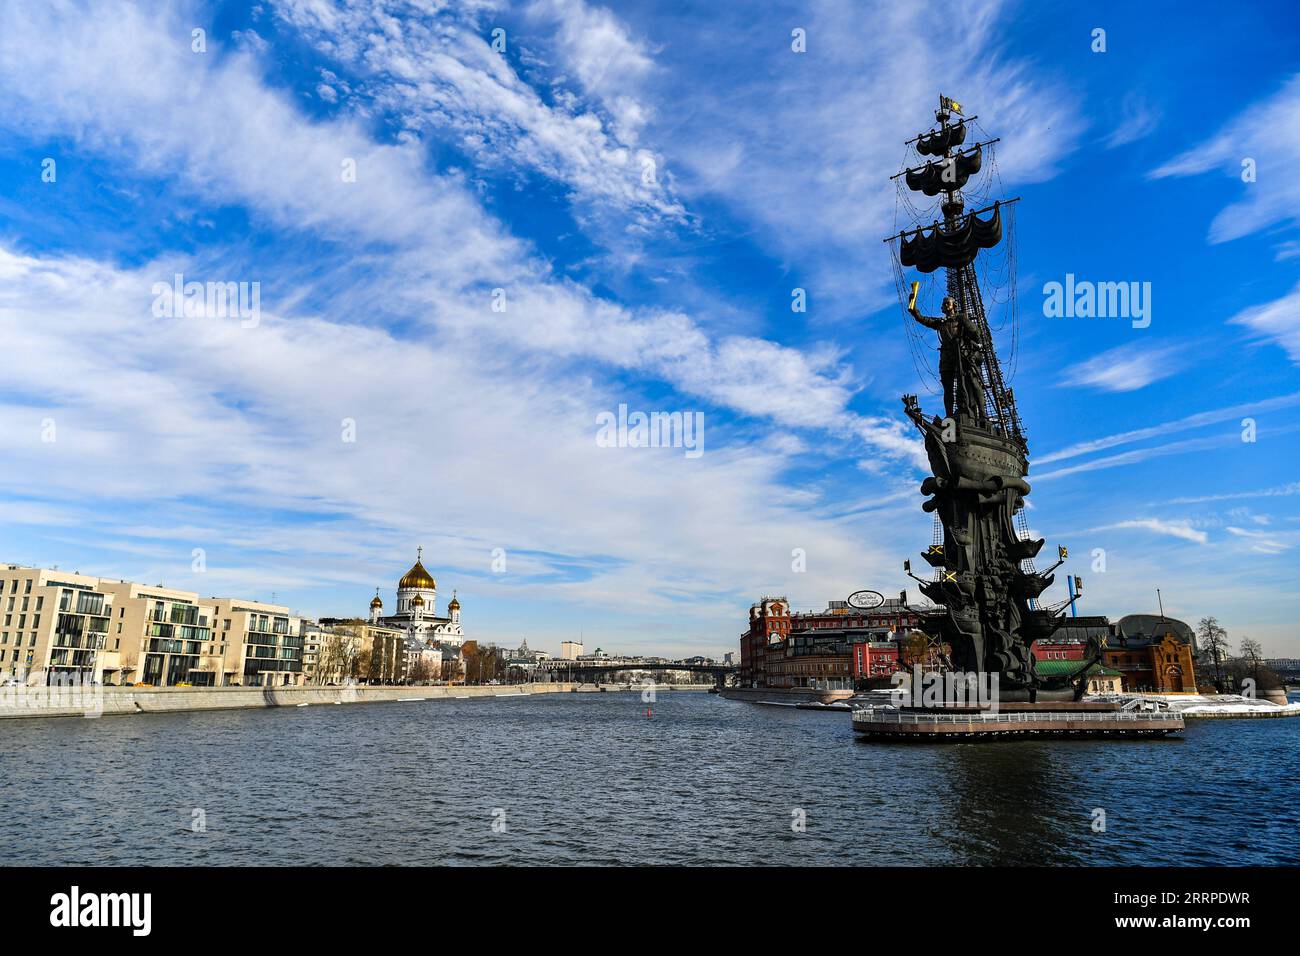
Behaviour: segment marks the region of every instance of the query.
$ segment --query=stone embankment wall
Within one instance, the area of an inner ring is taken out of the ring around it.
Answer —
[[[88,717],[193,711],[283,707],[485,697],[514,697],[574,692],[626,691],[626,685],[603,685],[556,682],[497,686],[377,686],[315,687],[143,688],[121,687],[46,688],[0,687],[0,718],[43,717]],[[655,693],[707,690],[710,685],[683,685],[655,684]]]

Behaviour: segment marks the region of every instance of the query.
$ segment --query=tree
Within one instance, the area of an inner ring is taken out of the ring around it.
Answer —
[[[317,683],[329,683],[339,681],[350,675],[357,649],[353,634],[342,632],[326,632],[321,635],[317,659],[316,678]]]
[[[1248,637],[1242,637],[1240,643],[1240,655],[1246,666],[1247,670],[1254,681],[1257,689],[1261,686],[1261,671],[1263,667],[1263,652],[1261,644],[1257,641]]]
[[[433,678],[433,668],[431,664],[422,654],[416,657],[408,675],[412,683],[426,683]]]
[[[923,632],[919,631],[911,631],[900,644],[901,659],[900,664],[906,668],[916,665],[928,666],[931,662],[930,645],[929,637]]]
[[[1199,650],[1201,655],[1208,656],[1213,663],[1215,676],[1215,687],[1221,694],[1223,690],[1223,663],[1229,652],[1226,629],[1222,628],[1214,616],[1202,618],[1197,627],[1197,635],[1199,639]]]
[[[352,658],[350,676],[355,680],[368,679],[371,675],[371,667],[373,656],[371,648],[364,648]]]

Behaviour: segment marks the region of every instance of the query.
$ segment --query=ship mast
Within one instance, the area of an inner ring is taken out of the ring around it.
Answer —
[[[937,127],[909,141],[921,155],[934,157],[923,165],[904,170],[891,178],[906,177],[907,188],[932,196],[942,193],[942,220],[889,237],[886,242],[900,241],[900,259],[902,266],[915,266],[920,272],[932,272],[942,266],[946,273],[946,294],[955,300],[958,311],[968,316],[978,328],[981,377],[984,397],[983,408],[964,408],[966,423],[1013,440],[1027,453],[1027,445],[1012,389],[1008,385],[994,344],[974,263],[978,250],[995,247],[1002,239],[1001,208],[1017,201],[1019,197],[995,202],[992,207],[968,212],[961,191],[971,175],[981,170],[984,149],[999,141],[995,138],[963,148],[969,121],[963,118],[953,123],[953,113],[960,114],[960,106],[941,94],[935,115]],[[986,219],[978,218],[991,210],[993,215]]]
[[[980,423],[998,434],[1017,439],[1023,446],[1025,440],[1013,393],[1006,385],[1000,361],[995,350],[973,260],[965,265],[947,268],[946,292],[955,299],[959,310],[972,318],[978,327],[982,355],[981,374],[984,381],[985,408],[981,410],[984,420]],[[946,181],[945,200],[942,206],[945,228],[950,233],[955,230],[964,211],[964,201],[955,175]],[[959,158],[954,149],[953,137],[948,131],[952,116],[953,101],[941,95],[939,107],[935,114],[940,133],[945,133],[940,141],[946,143],[943,155],[944,163],[955,169]],[[978,144],[976,148],[991,145],[995,140]]]

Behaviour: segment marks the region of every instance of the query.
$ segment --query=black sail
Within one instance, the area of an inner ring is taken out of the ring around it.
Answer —
[[[930,273],[940,268],[959,269],[972,262],[980,250],[995,247],[1002,239],[1002,225],[999,204],[995,204],[992,215],[983,221],[974,213],[968,214],[951,230],[947,230],[940,224],[919,231],[910,238],[902,237],[900,244],[900,261],[903,267],[913,267],[923,273]]]
[[[924,166],[906,171],[906,183],[911,190],[923,192],[926,196],[933,196],[943,191],[960,189],[964,187],[971,176],[979,172],[982,165],[982,150],[978,146],[974,150],[960,154],[949,160],[928,163]],[[955,167],[946,180],[944,174],[950,163]]]
[[[916,144],[917,151],[922,155],[943,156],[950,147],[961,146],[965,141],[967,129],[964,120],[952,126],[946,126],[941,129],[919,137]]]

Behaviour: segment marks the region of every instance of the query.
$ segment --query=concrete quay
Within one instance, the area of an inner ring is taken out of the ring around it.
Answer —
[[[147,688],[101,686],[68,688],[50,687],[0,687],[0,718],[90,717],[195,711],[207,711],[478,698],[513,698],[565,693],[640,692],[646,689],[641,685],[583,684],[571,682],[540,683],[493,686],[390,686],[358,685],[334,687],[315,686],[293,687]],[[706,691],[713,685],[654,684],[655,693]]]
[[[1073,707],[1025,704],[1015,708],[990,712],[958,708],[921,709],[917,708],[865,707],[854,710],[851,718],[854,731],[864,737],[891,740],[946,740],[975,738],[1048,736],[1055,737],[1125,737],[1164,736],[1184,731],[1184,721],[1180,715],[1167,712],[1105,710],[1078,704]]]

